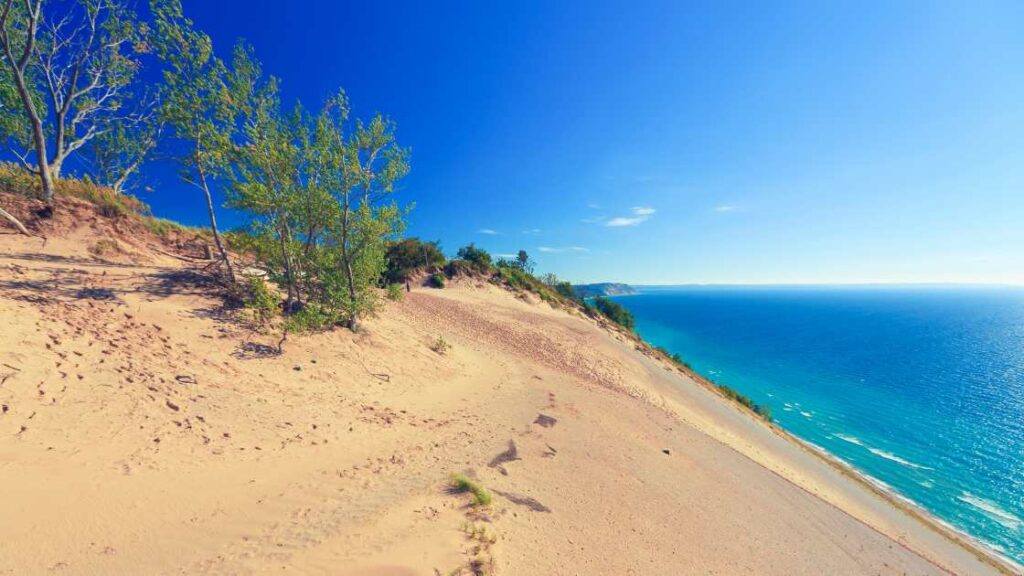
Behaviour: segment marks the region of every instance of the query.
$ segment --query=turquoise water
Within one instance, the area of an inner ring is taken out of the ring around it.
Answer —
[[[681,288],[645,288],[637,295],[614,298],[635,313],[639,333],[648,341],[678,353],[702,375],[736,389],[772,409],[774,420],[793,434],[824,449],[1018,562],[1024,562],[1024,288],[958,287],[685,287]]]

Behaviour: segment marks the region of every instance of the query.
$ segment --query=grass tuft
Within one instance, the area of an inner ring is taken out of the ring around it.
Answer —
[[[453,488],[456,492],[463,493],[467,492],[472,493],[475,506],[483,507],[491,505],[492,499],[492,495],[483,486],[464,475],[456,473],[452,475],[450,480]]]
[[[444,338],[439,336],[430,346],[431,350],[440,355],[445,355],[452,347]]]

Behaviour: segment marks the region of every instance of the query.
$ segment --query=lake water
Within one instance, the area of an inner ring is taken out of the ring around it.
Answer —
[[[822,448],[1014,560],[1024,563],[1024,288],[969,287],[670,287],[640,289],[640,294],[614,298],[636,315],[638,332],[649,342],[679,353],[700,375],[738,390],[772,410],[773,418],[791,433]]]

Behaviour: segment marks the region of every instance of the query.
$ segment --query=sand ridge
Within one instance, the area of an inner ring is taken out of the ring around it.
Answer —
[[[70,235],[41,241],[0,235],[0,485],[7,501],[0,513],[0,574],[448,574],[484,564],[496,574],[986,574],[996,569],[862,487],[704,388],[636,350],[634,341],[585,319],[489,285],[415,290],[402,302],[388,304],[362,331],[290,336],[278,355],[275,335],[256,332],[210,297],[203,276],[195,265],[139,248],[133,257],[100,260],[88,250],[96,237]],[[447,491],[447,477],[457,471],[476,479],[493,493],[495,503],[484,511],[471,508],[468,496]],[[430,349],[439,336],[452,345],[444,355]]]

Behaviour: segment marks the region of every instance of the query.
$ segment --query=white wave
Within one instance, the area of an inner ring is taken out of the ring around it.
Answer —
[[[934,487],[934,481],[930,480],[926,480],[924,481],[918,482],[918,484],[925,488],[930,488]]]
[[[1024,521],[1013,514],[1003,509],[994,503],[971,494],[967,492],[963,492],[957,499],[966,503],[979,510],[985,515],[1002,525],[1012,530],[1019,530]]]
[[[847,442],[853,444],[863,447],[873,454],[880,457],[897,463],[914,469],[927,470],[931,470],[931,468],[911,462],[892,453],[876,448],[870,447],[863,443],[859,438],[844,434],[836,433],[835,437]]]
[[[800,414],[807,418],[811,418],[813,415],[813,413],[805,411],[801,411]]]
[[[890,452],[865,446],[870,452],[880,457],[914,469],[931,470],[931,468],[908,461]]]
[[[865,446],[860,439],[853,436],[837,433],[834,436],[844,441],[860,446]]]

